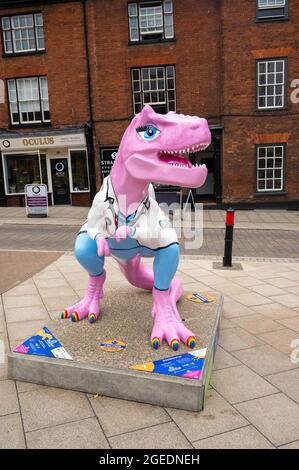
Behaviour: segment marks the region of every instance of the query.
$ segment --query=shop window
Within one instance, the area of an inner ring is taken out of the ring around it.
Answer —
[[[40,184],[41,180],[39,160],[38,154],[20,154],[16,155],[5,155],[6,165],[6,174],[7,194],[21,193],[25,193],[25,184]]]
[[[136,42],[157,41],[165,39],[173,39],[174,35],[173,18],[173,9],[172,0],[162,0],[160,1],[146,1],[130,3],[128,5],[129,28],[130,34],[130,42]]]
[[[26,125],[44,123],[50,123],[50,117],[47,77],[31,77],[27,78],[11,79],[7,81],[9,100],[11,120],[12,125]]]
[[[86,150],[71,150],[70,153],[71,160],[72,178],[73,186],[72,190],[75,192],[80,191],[89,191],[88,165],[87,164],[87,154]]]
[[[263,146],[261,145],[257,147],[257,192],[267,192],[284,191],[284,159],[285,149],[284,145],[271,145]]]
[[[259,110],[284,108],[286,105],[286,69],[287,63],[286,59],[268,59],[257,61],[257,106]]]
[[[134,113],[136,114],[140,112],[144,105],[151,105],[155,111],[164,114],[170,111],[176,111],[175,77],[175,70],[174,66],[160,66],[158,67],[149,67],[132,70],[132,81],[133,99]]]
[[[45,50],[45,44],[43,22],[43,17],[41,13],[34,14],[30,14],[14,16],[4,16],[1,21],[4,49],[5,54],[9,55],[12,54],[20,54],[37,52]]]
[[[275,20],[279,20],[288,18],[288,0],[257,0],[257,11],[256,15],[258,21]]]

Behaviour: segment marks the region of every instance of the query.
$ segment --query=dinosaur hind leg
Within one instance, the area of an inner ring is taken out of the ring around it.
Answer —
[[[136,255],[135,257],[124,263],[119,261],[118,262],[120,269],[130,284],[136,287],[147,290],[152,291],[154,286],[154,275],[153,270],[149,268],[142,264],[140,255]],[[173,303],[175,304],[181,297],[183,293],[182,282],[176,277],[174,277],[171,282],[170,287],[170,295]]]

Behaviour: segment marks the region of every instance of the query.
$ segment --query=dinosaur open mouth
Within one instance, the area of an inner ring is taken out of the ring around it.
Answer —
[[[189,154],[197,152],[204,150],[209,146],[209,142],[205,142],[192,146],[188,148],[177,150],[166,150],[161,152],[159,156],[160,160],[166,163],[170,166],[181,168],[187,168],[200,167],[200,165],[196,164],[193,166],[189,159]]]

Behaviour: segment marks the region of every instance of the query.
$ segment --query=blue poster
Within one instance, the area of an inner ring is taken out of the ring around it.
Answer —
[[[200,378],[203,367],[207,349],[205,348],[183,354],[162,359],[142,364],[135,365],[130,367],[131,369],[162,374],[178,376],[188,378],[198,379]]]
[[[72,358],[63,347],[57,339],[46,326],[42,328],[36,334],[25,341],[20,345],[19,345],[12,351],[23,354],[34,355],[58,358],[72,360]]]

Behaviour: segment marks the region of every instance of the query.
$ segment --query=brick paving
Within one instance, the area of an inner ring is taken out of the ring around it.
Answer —
[[[2,293],[32,276],[37,272],[41,270],[61,256],[61,253],[51,252],[53,253],[31,253],[27,251],[0,251],[0,293]]]
[[[76,234],[79,229],[79,225],[75,226],[51,225],[19,225],[5,224],[0,227],[0,247],[3,249],[12,250],[17,249],[61,251],[72,251]],[[299,233],[295,230],[284,231],[280,230],[257,230],[235,229],[233,252],[234,256],[259,257],[299,258]],[[224,229],[208,228],[203,231],[203,243],[201,249],[186,249],[184,241],[184,238],[180,239],[182,254],[191,255],[204,255],[219,256],[223,255],[224,247]]]
[[[200,413],[188,412],[64,390],[7,380],[7,372],[5,362],[0,368],[0,448],[10,447],[19,448],[64,448],[68,447],[95,448],[189,448],[299,448],[299,362],[293,363],[290,357],[294,350],[291,345],[293,340],[299,341],[299,262],[242,261],[243,271],[214,270],[212,260],[196,258],[181,259],[178,275],[183,277],[185,288],[189,290],[198,289],[222,293],[225,298],[220,338],[205,410]],[[64,304],[81,296],[88,277],[70,253],[61,257],[31,278],[1,296],[0,319],[0,334],[7,348],[24,338],[30,330],[43,326],[50,318],[54,318]],[[107,260],[107,281],[118,286],[123,282],[112,259]],[[49,296],[56,296],[58,286],[65,289],[49,311],[46,307]],[[65,435],[73,437],[65,440]]]

